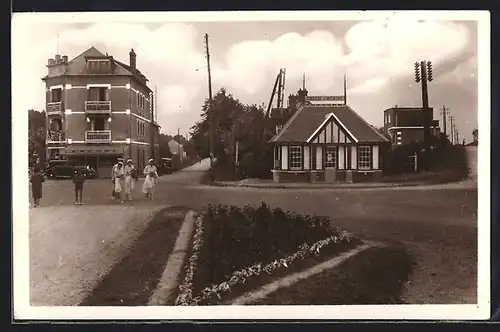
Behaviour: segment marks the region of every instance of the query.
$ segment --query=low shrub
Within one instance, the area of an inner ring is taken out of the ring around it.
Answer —
[[[420,178],[426,180],[430,180],[434,179],[438,182],[458,181],[467,177],[469,171],[468,167],[467,154],[463,145],[452,145],[446,137],[441,137],[432,141],[432,147],[429,155],[430,161],[430,166],[428,171],[423,172],[424,170],[419,167],[417,170],[419,175],[415,174],[414,154],[417,154],[417,160],[422,161],[423,155],[422,151],[424,147],[423,142],[416,142],[401,146],[393,147],[385,152],[383,159],[384,171],[385,176],[393,176],[397,175],[410,176],[410,178]],[[416,165],[420,166],[420,162]]]
[[[279,207],[273,210],[263,203],[257,208],[249,206],[243,208],[221,205],[209,206],[204,218],[203,248],[199,259],[200,265],[195,274],[195,292],[201,291],[204,287],[223,282],[235,271],[252,265],[257,262],[265,264],[281,258],[294,252],[303,244],[311,245],[330,236],[339,235],[341,231],[331,226],[329,218],[309,215],[304,216],[294,213],[282,211]]]

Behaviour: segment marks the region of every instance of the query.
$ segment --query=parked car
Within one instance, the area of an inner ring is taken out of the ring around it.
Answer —
[[[94,168],[88,165],[86,166],[75,165],[77,166],[74,166],[74,170],[78,170],[82,172],[85,178],[90,179],[92,179],[96,177],[96,172]]]
[[[160,162],[157,168],[157,170],[160,176],[164,174],[169,174],[173,172],[173,169],[172,160],[173,159],[164,157],[160,159]]]
[[[85,178],[94,178],[96,174],[95,170],[92,167],[83,165],[76,165],[74,162],[66,160],[53,160],[49,162],[47,167],[45,171],[45,176],[50,179],[69,178],[73,177],[75,170],[82,171]]]

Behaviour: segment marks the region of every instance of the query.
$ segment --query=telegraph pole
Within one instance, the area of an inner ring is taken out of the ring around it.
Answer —
[[[455,143],[455,136],[454,129],[455,131],[454,120],[454,116],[450,116],[451,133],[451,142],[453,146]]]
[[[417,83],[421,82],[422,94],[422,101],[423,105],[422,109],[423,113],[424,137],[424,168],[428,171],[430,164],[429,152],[430,148],[430,123],[431,121],[430,116],[430,112],[428,100],[428,82],[431,82],[433,79],[432,66],[432,61],[423,60],[425,61],[415,62],[414,66],[415,74],[415,80]]]
[[[205,37],[206,54],[207,62],[208,80],[209,104],[209,109],[208,114],[210,127],[209,132],[210,130],[210,137],[209,141],[210,149],[210,165],[212,168],[212,164],[214,156],[214,126],[213,124],[214,120],[213,109],[212,92],[211,79],[210,60],[209,43],[208,39],[209,37],[206,32]]]
[[[447,107],[444,105],[443,105],[441,113],[442,114],[443,130],[446,138],[447,136],[447,116],[449,113],[449,108],[445,108]]]

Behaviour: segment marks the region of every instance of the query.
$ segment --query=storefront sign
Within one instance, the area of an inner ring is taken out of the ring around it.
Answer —
[[[344,101],[344,97],[342,96],[306,96],[305,100],[308,101]]]
[[[342,104],[335,104],[325,103],[323,104],[315,104],[307,105],[307,107],[324,107],[322,108],[327,107],[343,107],[346,105]]]
[[[108,146],[102,147],[92,147],[88,146],[76,147],[68,147],[62,151],[62,154],[67,155],[119,155],[123,154],[123,147]]]

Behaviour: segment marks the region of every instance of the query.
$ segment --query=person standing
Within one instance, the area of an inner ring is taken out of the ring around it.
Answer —
[[[132,159],[128,159],[125,166],[124,165],[125,181],[125,191],[125,199],[127,200],[131,200],[131,193],[133,190],[135,186],[135,177],[136,173],[134,164],[133,163]]]
[[[33,171],[30,178],[30,182],[32,186],[32,195],[34,202],[34,207],[38,206],[42,197],[42,184],[45,180],[45,178],[38,167],[35,167]]]
[[[120,203],[124,203],[123,199],[122,198],[122,194],[123,182],[125,175],[123,164],[122,162],[118,162],[116,167],[114,171],[114,177],[113,175],[114,181],[114,186],[115,200]]]
[[[144,168],[144,172],[143,172],[146,177],[142,188],[143,193],[146,195],[146,198],[153,199],[154,190],[158,176],[157,169],[155,165],[154,166],[154,161],[153,159],[149,159],[149,164]]]
[[[75,205],[83,205],[83,198],[82,200],[83,192],[83,187],[85,180],[85,178],[82,170],[75,170],[74,173],[73,181],[75,185]]]
[[[123,164],[123,158],[119,157],[117,160],[117,164],[113,165],[111,172],[111,179],[113,184],[112,197],[114,199],[116,199],[115,190],[115,176],[114,178],[116,168],[117,168],[119,162],[122,162]]]

